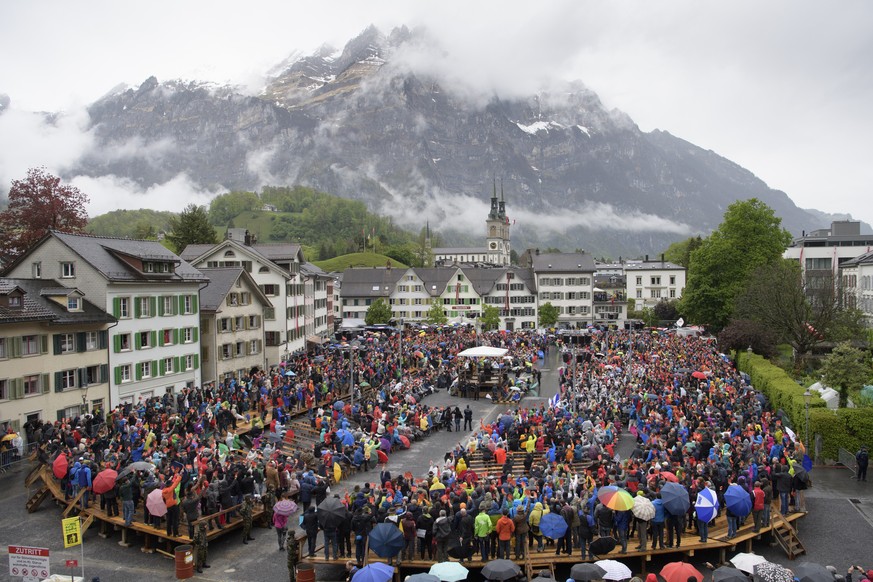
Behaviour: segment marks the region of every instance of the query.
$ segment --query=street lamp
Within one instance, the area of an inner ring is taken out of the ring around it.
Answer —
[[[350,363],[350,405],[353,409],[354,405],[354,392],[355,388],[354,375],[354,360],[355,354],[361,343],[357,340],[353,340],[353,341],[349,343]]]
[[[808,387],[803,394],[804,399],[805,403],[805,445],[807,448],[807,454],[809,445],[810,447],[809,434],[809,410],[812,394]]]

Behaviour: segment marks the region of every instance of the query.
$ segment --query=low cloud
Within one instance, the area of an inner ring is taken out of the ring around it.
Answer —
[[[205,189],[191,180],[186,174],[180,173],[169,181],[147,187],[143,187],[127,178],[110,175],[98,177],[78,176],[69,181],[89,196],[88,215],[93,216],[120,209],[135,209],[146,208],[154,210],[179,212],[189,204],[206,205],[216,196],[227,191],[226,188]]]

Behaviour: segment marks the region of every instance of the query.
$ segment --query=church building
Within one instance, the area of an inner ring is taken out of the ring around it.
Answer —
[[[444,247],[432,249],[435,266],[466,265],[509,266],[511,249],[510,242],[510,223],[506,213],[502,184],[499,200],[497,195],[496,180],[495,182],[491,202],[491,207],[486,222],[485,247]]]

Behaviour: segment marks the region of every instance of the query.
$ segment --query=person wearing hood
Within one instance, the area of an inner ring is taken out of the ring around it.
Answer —
[[[487,500],[490,509],[490,500],[487,496],[491,494],[486,494],[486,497],[480,505],[480,510],[474,521],[474,531],[478,544],[480,552],[480,557],[484,562],[490,559],[490,535],[493,529],[492,521],[487,512],[482,509]]]
[[[542,503],[538,501],[535,504],[529,515],[528,522],[530,526],[530,533],[531,537],[529,541],[529,547],[532,547],[534,539],[537,543],[537,552],[543,552],[544,550],[543,537],[540,530],[540,523],[543,515],[549,511],[544,510]]]
[[[452,534],[451,525],[446,515],[446,510],[440,510],[438,518],[435,521],[433,527],[433,533],[437,543],[437,562],[444,562],[448,560],[448,556],[447,552],[448,542]],[[490,518],[489,523],[490,526]]]

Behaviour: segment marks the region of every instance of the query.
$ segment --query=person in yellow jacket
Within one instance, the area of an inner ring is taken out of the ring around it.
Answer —
[[[544,515],[550,511],[544,508],[542,502],[537,502],[531,511],[528,520],[530,526],[530,533],[536,541],[538,547],[537,551],[542,553],[544,549],[543,537],[539,526],[543,515]]]
[[[420,419],[420,428],[423,432],[427,432],[429,427],[428,428],[428,423],[426,415],[422,415]]]
[[[536,446],[536,437],[531,433],[525,443],[525,450],[530,453],[535,452]]]
[[[459,474],[466,470],[467,469],[467,465],[463,457],[460,457],[456,464],[455,471]]]

